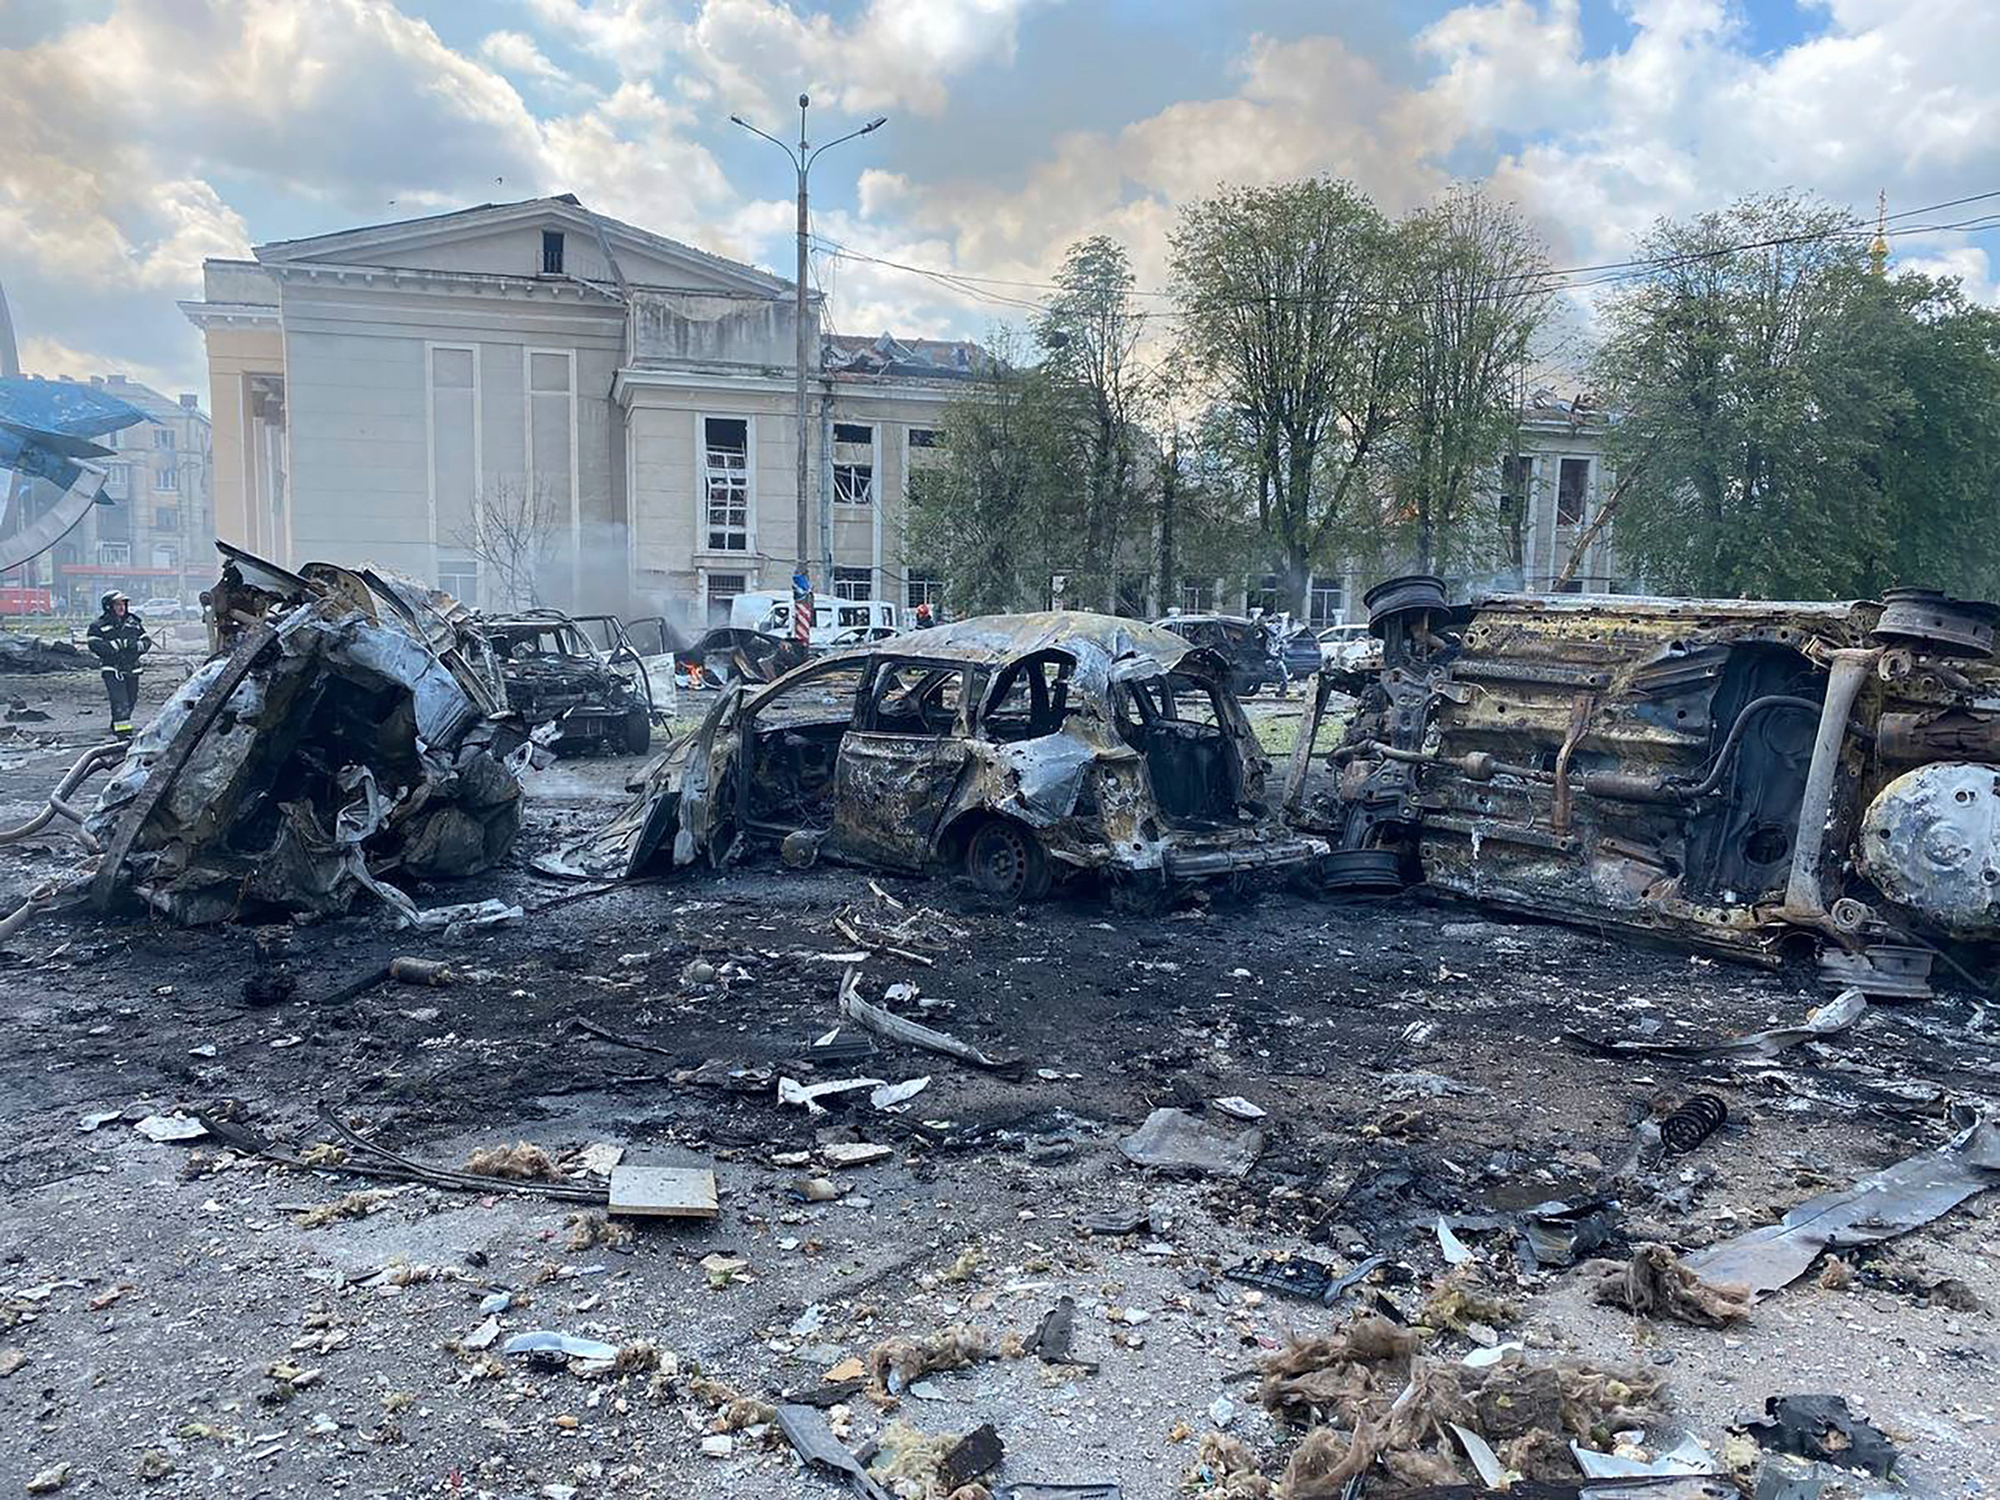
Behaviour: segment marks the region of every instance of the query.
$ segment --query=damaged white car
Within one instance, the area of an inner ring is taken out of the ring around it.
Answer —
[[[1036,899],[1060,879],[1095,871],[1126,893],[1155,892],[1174,882],[1313,866],[1329,846],[1283,829],[1265,792],[1270,767],[1228,683],[1226,663],[1169,631],[1134,621],[1081,612],[979,617],[822,657],[767,685],[731,687],[696,731],[676,742],[650,770],[639,798],[603,829],[543,867],[594,875],[634,875],[658,864],[726,863],[759,843],[780,845],[795,865],[820,857],[900,871],[963,871],[982,892],[1006,900]]]

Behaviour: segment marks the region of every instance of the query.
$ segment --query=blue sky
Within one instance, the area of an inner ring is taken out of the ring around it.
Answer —
[[[825,6],[769,0],[0,0],[0,268],[29,366],[51,374],[125,371],[172,389],[205,389],[199,339],[173,305],[198,290],[202,256],[244,254],[252,244],[492,200],[571,190],[604,213],[781,270],[790,267],[790,172],[776,151],[726,123],[736,110],[783,134],[798,90],[813,92],[818,140],[881,111],[889,127],[824,157],[813,182],[820,234],[884,259],[973,275],[1043,281],[1071,240],[1104,231],[1129,245],[1142,285],[1160,285],[1175,214],[1218,184],[1331,172],[1352,178],[1394,213],[1417,206],[1457,178],[1480,178],[1534,219],[1558,264],[1620,259],[1651,222],[1790,187],[1866,209],[1883,190],[1893,211],[2000,188],[2000,9],[1986,0],[1348,0],[849,0]],[[822,257],[817,267],[842,330],[977,336],[1018,309],[879,264]],[[1974,296],[1993,299],[1992,236],[1937,232],[1898,239],[1899,263],[1961,275]]]

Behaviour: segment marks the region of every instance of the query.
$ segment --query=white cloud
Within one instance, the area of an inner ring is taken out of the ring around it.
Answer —
[[[853,114],[900,108],[931,117],[944,112],[952,79],[976,65],[1003,66],[1013,59],[1021,15],[1046,0],[871,0],[852,25],[845,27],[824,13],[803,14],[781,0],[704,0],[687,31],[687,66],[706,75],[724,97],[775,112],[803,90],[817,102]]]
[[[545,56],[532,38],[518,31],[502,30],[487,35],[480,44],[477,55],[496,70],[561,90],[571,90],[579,87],[577,80]]]

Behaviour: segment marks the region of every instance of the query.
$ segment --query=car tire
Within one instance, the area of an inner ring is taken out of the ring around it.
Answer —
[[[643,755],[649,751],[651,740],[651,729],[650,716],[645,709],[633,709],[626,716],[624,726],[624,750],[631,755]]]
[[[983,894],[1011,904],[1039,900],[1049,892],[1053,878],[1048,859],[1038,839],[1024,827],[999,817],[986,820],[976,829],[966,845],[965,868],[968,877]]]

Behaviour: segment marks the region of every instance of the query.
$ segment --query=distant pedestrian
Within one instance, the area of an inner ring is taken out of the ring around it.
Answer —
[[[115,589],[101,596],[101,613],[87,630],[88,647],[99,660],[109,700],[112,734],[128,739],[134,731],[132,716],[137,701],[140,659],[152,646],[139,616],[131,612],[129,598]]]
[[[916,629],[928,629],[935,623],[930,606],[926,600],[917,605],[914,614],[914,624]]]

